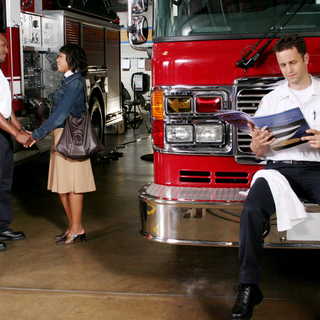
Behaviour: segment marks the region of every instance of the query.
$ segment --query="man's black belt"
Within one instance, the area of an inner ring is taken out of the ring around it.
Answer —
[[[300,165],[320,165],[320,162],[318,161],[308,161],[290,160],[267,160],[267,164],[283,164]]]

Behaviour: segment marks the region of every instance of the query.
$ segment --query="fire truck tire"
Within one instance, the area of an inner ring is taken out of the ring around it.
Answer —
[[[100,141],[104,144],[105,121],[104,112],[103,110],[104,110],[98,98],[97,97],[93,97],[90,109],[91,121],[94,128]]]

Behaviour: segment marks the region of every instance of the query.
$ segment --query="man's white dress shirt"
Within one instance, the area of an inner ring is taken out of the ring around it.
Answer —
[[[264,116],[282,112],[299,106],[307,122],[312,129],[320,130],[320,80],[313,77],[311,77],[312,81],[310,87],[300,91],[289,89],[287,80],[282,82],[279,86],[263,98],[257,111],[255,116]],[[264,157],[269,160],[289,160],[312,161],[320,161],[320,151],[316,149],[311,148],[307,142],[294,147],[277,151],[271,151]]]
[[[0,70],[0,112],[3,116],[3,117],[7,119],[11,116],[12,110],[12,101],[11,92],[8,80],[6,78],[3,73],[1,69]]]

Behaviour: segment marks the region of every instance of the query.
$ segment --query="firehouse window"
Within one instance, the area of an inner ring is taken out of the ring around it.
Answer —
[[[155,23],[156,37],[195,36],[201,35],[232,36],[244,36],[263,35],[271,31],[279,33],[298,32],[320,32],[320,0],[261,0],[257,1],[247,0],[182,0],[178,2],[174,2],[171,0],[162,0],[156,2],[157,8],[157,13]]]

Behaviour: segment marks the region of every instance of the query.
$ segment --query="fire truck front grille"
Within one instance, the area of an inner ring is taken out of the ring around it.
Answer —
[[[211,173],[207,171],[180,171],[180,182],[185,182],[204,183],[210,183],[211,181]]]
[[[236,110],[244,112],[252,116],[254,115],[256,111],[263,96],[273,90],[276,85],[281,78],[264,78],[260,79],[241,79],[236,82]],[[238,154],[252,154],[249,144],[250,146],[251,137],[243,131],[237,130]]]
[[[221,183],[225,184],[232,183],[247,184],[248,182],[248,173],[246,172],[216,172],[215,175],[215,182],[217,183]]]
[[[226,184],[231,183],[243,184],[247,184],[248,183],[248,179],[244,179],[234,178],[223,179],[219,178],[218,180],[217,178],[215,182],[218,183]]]
[[[247,184],[249,180],[247,172],[219,172],[197,171],[191,171],[181,170],[180,173],[180,182],[199,183],[208,183],[225,184]]]

